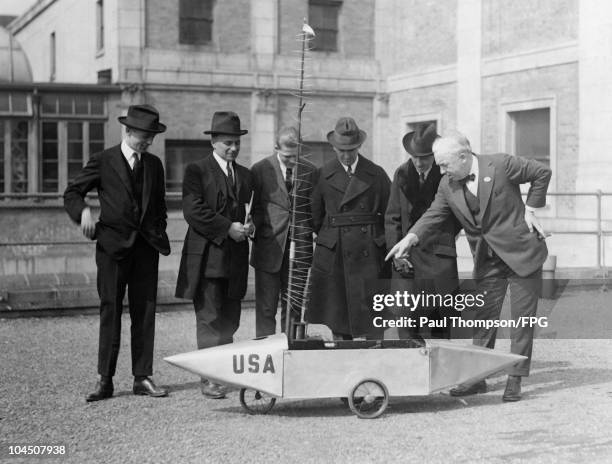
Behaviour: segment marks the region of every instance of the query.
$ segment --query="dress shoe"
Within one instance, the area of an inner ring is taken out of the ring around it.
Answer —
[[[509,375],[508,377],[506,387],[502,399],[505,402],[515,402],[520,400],[522,396],[521,393],[521,377]]]
[[[207,397],[213,399],[222,399],[226,397],[227,390],[226,387],[220,384],[212,382],[207,380],[202,380],[201,390],[202,394]]]
[[[112,381],[109,382],[97,381],[95,391],[89,394],[86,398],[86,402],[91,402],[103,400],[112,397],[114,390]]]
[[[487,385],[485,379],[482,380],[470,385],[460,385],[450,390],[450,395],[455,397],[466,396],[481,393],[487,393]]]
[[[133,393],[136,395],[144,395],[154,397],[164,397],[168,396],[168,390],[162,388],[158,388],[151,379],[145,378],[141,380],[135,380],[133,387]]]

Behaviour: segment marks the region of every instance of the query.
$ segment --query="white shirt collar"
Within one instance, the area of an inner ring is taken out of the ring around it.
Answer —
[[[472,163],[469,175],[474,174],[474,180],[468,180],[466,183],[467,188],[476,196],[478,191],[479,168],[478,161],[478,157],[472,153]]]
[[[134,161],[133,156],[134,153],[137,153],[139,158],[140,159],[142,155],[129,147],[125,140],[122,140],[121,145],[121,150],[124,157],[130,166],[131,167],[133,168]]]
[[[227,169],[227,161],[221,157],[214,151],[213,150],[213,155],[215,159],[227,177],[228,174]],[[234,170],[232,166],[232,173],[234,173]],[[231,161],[230,164],[231,166]]]
[[[352,165],[351,163],[351,168],[353,175],[356,171],[356,167],[358,163],[359,159],[359,154],[356,158],[354,163]],[[340,163],[346,172],[348,171],[348,166],[343,163]]]

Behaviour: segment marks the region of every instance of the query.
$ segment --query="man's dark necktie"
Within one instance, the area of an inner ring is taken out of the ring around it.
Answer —
[[[234,176],[232,170],[231,162],[229,161],[227,161],[227,175],[230,187],[233,189],[231,190],[235,190],[235,183]]]
[[[419,174],[419,185],[421,188],[424,184],[426,179],[425,177],[425,173],[421,172]]]
[[[134,160],[134,162],[132,168],[132,173],[134,177],[136,177],[140,175],[142,170],[142,163],[140,159],[140,158],[136,152],[134,152],[132,156]]]
[[[347,167],[347,171],[346,171],[349,178],[349,179],[352,178],[353,174],[351,165],[348,165]]]
[[[292,168],[288,167],[286,169],[285,183],[286,187],[288,193],[291,193],[293,185],[293,178],[292,180],[293,173]]]

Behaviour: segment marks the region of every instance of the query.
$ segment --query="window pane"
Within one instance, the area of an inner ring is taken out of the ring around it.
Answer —
[[[90,98],[91,110],[91,114],[94,115],[103,115],[104,113],[104,97],[99,95],[92,95]]]
[[[5,159],[4,152],[4,121],[0,119],[0,194],[5,193],[5,189],[4,174],[5,173],[4,166]]]
[[[165,146],[166,170],[166,187],[168,191],[180,192],[182,188],[182,182],[185,167],[190,163],[208,156],[212,153],[212,147],[209,141],[203,140],[166,140]]]
[[[324,51],[337,51],[337,36],[338,26],[339,4],[335,3],[331,3],[327,4],[321,1],[311,0],[309,3],[309,24],[314,29],[316,36],[313,42],[313,49]]]
[[[11,97],[12,97],[12,111],[16,112],[20,112],[22,113],[27,112],[27,95],[20,93],[13,93]]]
[[[87,96],[83,96],[79,95],[75,97],[75,113],[78,114],[88,114],[89,110],[88,108],[89,100]]]
[[[42,112],[46,114],[57,114],[57,97],[52,95],[42,95],[41,102]]]
[[[68,139],[71,140],[82,140],[83,138],[83,124],[78,122],[76,123],[68,123]]]
[[[60,95],[59,98],[59,113],[62,114],[73,114],[73,101],[72,96],[68,95]]]
[[[8,112],[10,111],[9,100],[9,93],[0,93],[0,111],[4,112]]]
[[[41,188],[42,192],[58,192],[58,142],[57,138],[58,132],[57,123],[53,122],[43,122],[42,126],[43,138],[42,142],[41,167]]]
[[[90,123],[89,128],[89,133],[90,141],[94,140],[99,141],[103,141],[104,139],[104,124],[102,123]]]
[[[516,152],[515,154],[526,158],[535,159],[548,165],[550,162],[550,112],[549,108],[543,108],[541,109],[514,112],[509,113],[515,124],[515,142]]]
[[[28,188],[27,174],[28,168],[27,158],[28,156],[28,121],[11,121],[12,126],[11,135],[11,171],[12,193],[26,193]]]

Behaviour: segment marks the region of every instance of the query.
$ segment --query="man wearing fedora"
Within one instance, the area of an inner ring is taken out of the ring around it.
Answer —
[[[433,144],[435,160],[445,175],[440,182],[437,195],[430,207],[403,238],[391,249],[387,257],[401,258],[444,223],[451,216],[455,217],[463,227],[473,255],[474,263],[473,275],[479,292],[483,295],[484,304],[475,308],[475,317],[482,320],[495,320],[499,318],[506,292],[509,286],[512,319],[518,321],[536,315],[541,279],[542,265],[548,254],[544,239],[544,231],[535,214],[535,209],[545,206],[547,189],[551,176],[551,169],[536,161],[506,154],[478,155],[472,153],[469,141],[463,134],[456,132],[436,139]],[[521,377],[529,375],[533,343],[534,327],[519,325],[511,330],[511,352],[527,358],[510,368],[502,401],[517,401],[521,399]],[[496,328],[476,328],[473,335],[474,344],[494,349],[496,338]],[[476,382],[451,389],[450,395],[461,396],[487,392],[487,382],[483,379]],[[519,184],[530,183],[525,203],[522,198]]]
[[[334,130],[328,133],[327,137],[338,157],[319,168],[318,181],[313,191],[312,202],[313,228],[317,235],[311,275],[311,294],[306,314],[306,321],[328,325],[336,339],[350,340],[354,337],[372,337],[371,300],[368,293],[369,282],[387,275],[384,260],[385,246],[384,215],[389,197],[390,181],[384,170],[360,154],[359,149],[366,138],[366,133],[359,129],[353,118],[343,117],[338,120]]]
[[[298,130],[294,127],[284,127],[278,132],[274,153],[253,165],[251,169],[254,185],[253,220],[256,230],[252,245],[251,264],[255,269],[256,301],[256,337],[274,334],[276,330],[276,315],[280,295],[281,305],[281,330],[285,332],[288,290],[291,290],[290,315],[298,317],[302,306],[308,272],[312,259],[312,242],[313,238],[310,199],[315,179],[316,167],[304,159],[296,160],[300,143]],[[291,234],[292,227],[294,232],[294,253],[292,265],[293,282],[289,282],[289,266]],[[291,211],[296,211],[293,219]]]
[[[386,247],[390,248],[401,240],[432,203],[442,176],[433,156],[432,145],[437,136],[435,124],[420,124],[416,130],[408,133],[401,139],[404,147],[410,158],[396,170],[392,184],[390,197],[385,216]],[[456,257],[455,238],[461,227],[453,217],[449,217],[441,225],[423,239],[419,247],[412,249],[409,258],[395,259],[392,272],[391,293],[407,291],[416,294],[422,291],[433,294],[450,294],[458,287],[458,275]],[[426,316],[430,319],[440,319],[443,315],[438,308],[426,308],[411,316]],[[414,338],[420,331],[416,328],[398,328],[399,338]],[[437,338],[448,338],[448,328],[441,327],[432,329],[431,335]]]
[[[167,390],[156,387],[150,377],[152,373],[159,254],[170,255],[170,246],[166,231],[166,214],[164,170],[160,159],[147,151],[156,134],[166,131],[166,126],[160,123],[158,111],[150,105],[133,105],[128,108],[127,116],[119,117],[119,122],[126,127],[122,143],[92,156],[86,166],[69,184],[64,194],[64,206],[72,220],[80,224],[86,238],[96,239],[97,286],[100,299],[100,322],[98,364],[99,380],[94,391],[86,397],[88,402],[101,400],[111,397],[114,391],[112,378],[115,373],[120,344],[122,304],[127,286],[131,327],[131,344],[132,370],[134,377],[133,394],[155,397],[167,396]],[[99,221],[94,221],[90,208],[85,201],[86,193],[97,188],[100,207]]]
[[[233,342],[233,335],[240,325],[241,301],[246,292],[248,271],[248,236],[252,231],[252,226],[245,216],[252,192],[251,172],[235,162],[240,150],[240,137],[249,131],[241,129],[239,115],[229,111],[220,111],[213,114],[211,130],[203,132],[211,135],[213,154],[186,167],[183,183],[183,214],[189,226],[184,242],[175,295],[179,298],[193,299],[196,318],[197,347],[201,349]],[[217,399],[225,397],[226,387],[203,378],[201,389],[205,396]]]

